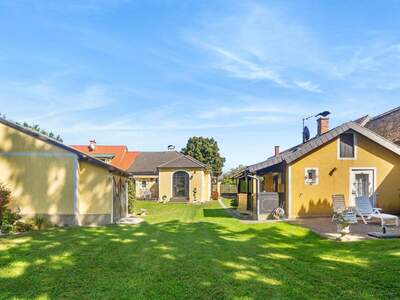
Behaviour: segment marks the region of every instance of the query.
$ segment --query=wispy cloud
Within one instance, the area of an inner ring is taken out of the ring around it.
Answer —
[[[197,44],[208,50],[213,52],[225,60],[216,64],[216,67],[229,73],[233,76],[238,78],[254,80],[268,80],[280,86],[284,87],[288,87],[288,85],[285,81],[280,78],[280,76],[266,66],[249,61],[230,51],[220,47],[209,44],[199,41],[197,41]]]
[[[317,93],[322,93],[322,91],[319,86],[319,85],[314,83],[310,81],[295,80],[294,82],[298,87],[310,92]]]
[[[231,76],[248,80],[268,81],[282,88],[299,88],[305,91],[314,93],[320,91],[317,84],[302,78],[304,72],[319,71],[329,64],[323,55],[317,38],[315,38],[311,30],[280,9],[276,9],[269,5],[262,5],[251,2],[242,2],[239,9],[228,15],[213,14],[203,19],[198,27],[189,29],[185,33],[185,37],[193,44],[210,53],[212,66]],[[297,74],[300,69],[303,73]],[[211,58],[214,54],[215,59]]]
[[[18,121],[29,121],[47,124],[53,126],[57,130],[63,129],[65,125],[76,119],[76,114],[86,112],[88,112],[106,107],[112,104],[115,100],[110,89],[106,86],[93,84],[76,89],[65,89],[53,83],[43,81],[35,82],[16,82],[4,81],[0,83],[0,103],[9,103],[7,110],[2,112],[11,116]]]

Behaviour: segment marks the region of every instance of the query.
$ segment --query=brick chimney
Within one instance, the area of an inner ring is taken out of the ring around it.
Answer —
[[[317,134],[318,136],[323,134],[329,131],[329,118],[325,117],[321,117],[317,119],[318,128],[317,130]]]
[[[280,146],[275,146],[275,157],[279,156],[280,152]]]
[[[90,152],[93,151],[95,151],[96,147],[96,142],[95,140],[91,140],[89,141],[89,145],[88,147]]]

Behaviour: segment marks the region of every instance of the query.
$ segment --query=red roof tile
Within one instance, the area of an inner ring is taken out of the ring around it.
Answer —
[[[96,145],[94,152],[90,149],[89,149],[88,145],[72,145],[71,147],[95,157],[101,155],[115,155],[112,159],[110,164],[121,169],[126,170],[131,166],[136,158],[139,154],[139,152],[133,152],[128,150],[127,146],[123,145],[114,146],[102,145]]]

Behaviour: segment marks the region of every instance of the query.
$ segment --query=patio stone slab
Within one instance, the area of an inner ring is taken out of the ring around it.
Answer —
[[[384,239],[391,239],[400,238],[400,232],[388,232],[385,234],[382,232],[369,232],[368,235],[375,238]]]
[[[338,239],[341,235],[337,233],[336,228],[336,224],[332,222],[331,218],[306,218],[302,219],[297,219],[288,221],[289,223],[305,227],[309,229],[315,233],[327,238],[332,239]],[[359,221],[359,223],[350,225],[350,233],[343,237],[342,241],[356,241],[377,238],[376,236],[370,236],[369,233],[373,232],[382,233],[382,229],[380,224],[374,223],[364,224]],[[400,234],[400,228],[390,228],[387,234],[393,235]]]

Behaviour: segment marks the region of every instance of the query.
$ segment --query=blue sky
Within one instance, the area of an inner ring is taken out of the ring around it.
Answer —
[[[374,115],[400,105],[400,1],[206,1],[0,1],[0,112],[13,120],[37,123],[62,135],[66,143],[85,143],[93,137],[100,144],[127,144],[131,150],[165,150],[170,143],[180,149],[192,135],[216,137],[222,153],[227,159],[226,168],[261,161],[272,154],[274,144],[285,148],[301,141],[301,117],[325,110],[331,110],[331,126],[368,114]],[[315,133],[314,120],[310,120],[311,131]]]

